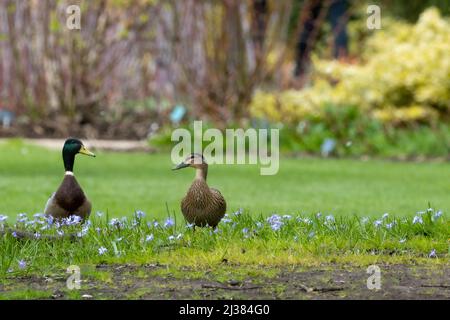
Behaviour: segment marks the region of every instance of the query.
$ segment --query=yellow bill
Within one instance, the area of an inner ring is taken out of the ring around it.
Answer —
[[[95,157],[95,154],[90,151],[83,145],[79,151],[80,154],[83,154],[89,156]]]

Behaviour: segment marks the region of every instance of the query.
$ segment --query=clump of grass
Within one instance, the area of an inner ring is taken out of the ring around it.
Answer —
[[[58,221],[40,214],[29,217],[25,214],[19,214],[13,226],[6,225],[6,216],[0,216],[0,230],[19,230],[28,232],[30,237],[21,240],[13,231],[4,232],[0,239],[0,276],[47,272],[74,264],[110,263],[136,261],[141,262],[160,261],[184,264],[203,262],[212,264],[230,260],[235,263],[258,263],[275,264],[299,261],[297,257],[306,254],[312,257],[327,257],[339,255],[406,255],[411,257],[436,258],[449,257],[450,220],[439,211],[430,208],[420,211],[412,218],[396,217],[385,214],[378,218],[371,218],[355,216],[351,217],[315,214],[282,215],[274,214],[268,217],[254,217],[240,210],[226,215],[217,228],[196,228],[192,225],[183,223],[170,216],[162,220],[148,219],[143,211],[136,211],[132,217],[110,218],[99,211],[83,224],[78,216]],[[56,235],[59,239],[48,239],[47,235]]]

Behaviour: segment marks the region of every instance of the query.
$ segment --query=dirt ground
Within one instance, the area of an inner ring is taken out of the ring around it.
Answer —
[[[370,275],[365,268],[348,267],[340,265],[329,265],[318,268],[307,268],[281,269],[275,277],[242,277],[240,281],[231,279],[219,281],[210,276],[207,270],[204,277],[188,277],[173,276],[169,273],[162,276],[156,274],[167,269],[166,266],[158,265],[135,266],[131,265],[99,265],[94,268],[110,277],[106,280],[90,276],[81,277],[81,288],[73,295],[75,290],[69,291],[66,287],[67,276],[8,278],[0,287],[0,295],[8,296],[8,292],[27,289],[48,292],[38,298],[47,299],[67,299],[71,298],[94,299],[256,299],[450,299],[450,268],[401,265],[380,266],[381,272],[381,290],[371,290],[367,289],[367,280]],[[186,269],[188,276],[191,270]]]

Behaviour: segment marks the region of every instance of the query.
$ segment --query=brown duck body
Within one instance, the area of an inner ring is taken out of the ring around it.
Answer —
[[[224,198],[218,190],[213,188],[209,188],[206,182],[206,172],[202,172],[199,168],[195,179],[181,203],[181,210],[186,220],[190,223],[200,227],[207,226],[216,227],[225,214],[226,210],[226,202]]]
[[[66,174],[60,186],[54,194],[50,198],[47,203],[44,213],[52,216],[55,218],[66,218],[72,215],[77,215],[84,219],[88,218],[91,212],[91,203],[86,197],[83,191],[74,176]]]

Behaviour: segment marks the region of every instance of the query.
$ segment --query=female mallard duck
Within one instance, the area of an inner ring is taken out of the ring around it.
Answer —
[[[75,157],[78,153],[90,156],[95,157],[93,153],[86,149],[82,142],[77,139],[67,139],[64,144],[62,151],[63,160],[65,169],[65,175],[63,180],[56,192],[52,194],[46,205],[44,212],[46,215],[50,215],[56,218],[66,218],[72,215],[80,216],[84,220],[90,215],[91,209],[91,205],[77,181],[73,173],[73,169]]]
[[[208,167],[208,165],[202,155],[196,154],[190,154],[184,161],[173,169],[176,170],[188,167],[192,167],[196,169],[196,175],[194,180],[186,195],[181,202],[181,210],[186,220],[190,223],[200,227],[209,226],[216,227],[226,212],[226,202],[224,198],[218,190],[213,188],[209,188],[206,182]]]

